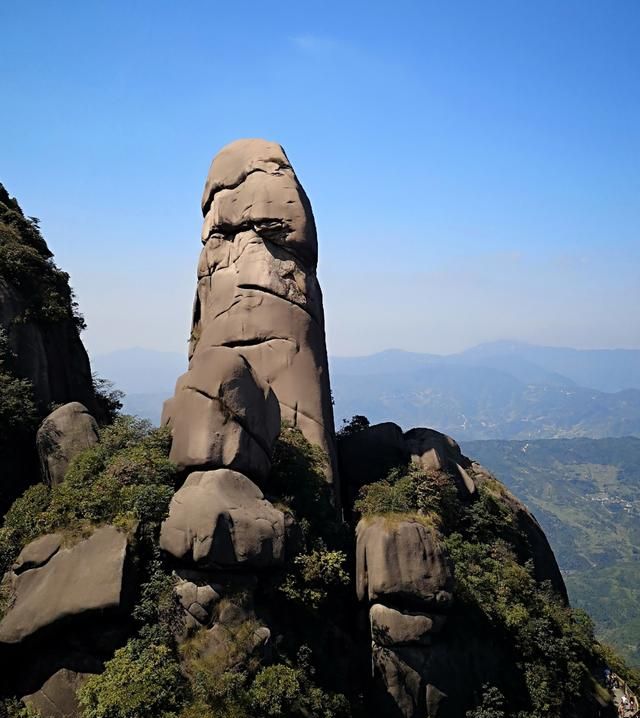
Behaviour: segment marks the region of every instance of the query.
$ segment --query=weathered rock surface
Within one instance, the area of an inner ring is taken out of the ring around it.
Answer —
[[[189,371],[178,379],[174,397],[165,403],[162,422],[171,426],[173,436],[170,458],[181,470],[192,468],[230,468],[257,479],[265,479],[270,469],[273,444],[280,431],[280,412],[278,402],[272,389],[256,375],[247,361],[235,350],[225,347],[214,347],[202,351],[192,358]]]
[[[180,580],[175,589],[179,602],[184,609],[199,625],[206,625],[211,621],[214,607],[220,599],[220,594],[214,587],[206,583],[200,585],[192,581],[186,580]]]
[[[445,615],[435,614],[429,615],[425,614],[404,612],[379,604],[373,604],[369,612],[373,641],[379,645],[386,646],[392,646],[418,644],[428,645],[432,642],[433,636],[440,632],[446,620]]]
[[[162,549],[179,561],[213,568],[262,568],[281,564],[284,559],[285,519],[284,514],[267,501],[258,487],[245,476],[227,468],[212,471],[192,473],[171,500],[168,519],[162,525],[160,543]]]
[[[92,536],[69,548],[59,548],[44,565],[10,576],[13,599],[11,606],[0,624],[0,644],[13,644],[21,642],[45,628],[62,621],[89,614],[122,609],[127,596],[126,565],[128,544],[127,537],[113,526],[106,526],[96,530]],[[24,554],[29,555],[30,551],[28,546],[22,554],[24,566]],[[31,553],[39,553],[32,548]]]
[[[396,716],[404,718],[417,718],[422,714],[420,708],[424,706],[424,702],[421,698],[425,692],[424,682],[420,671],[408,663],[404,662],[397,652],[385,646],[381,646],[374,643],[372,647],[372,665],[375,689],[378,695],[377,705],[382,716]]]
[[[410,605],[422,605],[440,610],[446,609],[451,602],[453,581],[447,559],[434,531],[415,519],[392,520],[381,517],[370,519],[361,519],[356,529],[357,542],[356,551],[356,586],[359,599],[373,601],[404,601]]]
[[[62,544],[62,536],[59,534],[47,534],[36,539],[23,548],[12,567],[13,573],[18,574],[28,570],[41,567],[59,550]]]
[[[300,428],[309,441],[322,447],[329,456],[328,481],[336,479],[333,420],[325,342],[322,297],[316,275],[317,243],[315,224],[309,202],[282,148],[277,144],[255,139],[237,141],[224,148],[214,159],[207,179],[202,205],[205,218],[202,235],[203,248],[198,266],[198,287],[194,306],[190,352],[190,371],[200,366],[201,359],[209,371],[216,372],[204,355],[213,347],[228,347],[245,357],[257,375],[272,387],[280,405],[282,419]]]
[[[29,707],[36,711],[45,718],[75,718],[80,715],[80,711],[76,693],[90,674],[80,673],[63,668],[52,675],[39,690],[32,694],[23,697],[23,702]]]
[[[453,605],[452,584],[448,561],[438,544],[437,533],[410,516],[364,517],[357,525],[356,574],[358,598],[367,603],[372,642],[373,700],[377,715],[404,718],[456,718],[464,713],[471,698],[467,684],[481,685],[504,672],[509,653],[485,626],[474,631]],[[493,494],[498,502],[511,512],[518,532],[514,532],[513,547],[521,562],[533,559],[537,581],[549,580],[559,595],[566,600],[566,591],[552,551],[533,515],[484,468],[464,456],[453,439],[433,430],[420,428],[403,433],[396,424],[386,423],[363,428],[339,440],[339,456],[347,507],[361,486],[385,478],[392,467],[409,467],[413,462],[436,481],[448,476],[456,485],[464,506],[478,499],[478,487]]]
[[[43,324],[32,320],[22,321],[29,303],[27,298],[22,296],[18,289],[0,275],[0,326],[6,330],[10,345],[16,356],[21,375],[33,383],[35,396],[42,406],[77,401],[93,408],[95,403],[89,358],[76,329],[71,321]]]
[[[476,488],[474,482],[462,464],[469,465],[469,461],[461,452],[459,445],[449,436],[428,428],[415,428],[406,432],[403,437],[412,461],[420,466],[423,470],[449,471],[456,477],[459,489],[468,495],[474,495]]]
[[[41,466],[42,476],[49,485],[53,486],[62,482],[70,462],[77,454],[96,444],[99,440],[97,423],[84,405],[78,402],[70,402],[56,409],[45,418],[37,432],[36,439]]]

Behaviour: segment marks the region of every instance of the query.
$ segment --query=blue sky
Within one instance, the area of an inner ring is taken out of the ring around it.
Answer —
[[[445,353],[499,338],[590,348],[640,346],[640,4],[635,0],[492,1],[412,2],[213,2],[35,0],[0,4],[2,88],[0,95],[0,179],[29,214],[38,216],[59,264],[70,273],[89,326],[84,338],[93,354],[133,346],[185,351],[199,246],[199,198],[210,160],[222,145],[239,137],[263,136],[284,146],[313,203],[320,239],[320,279],[324,289],[329,351],[335,354],[360,354],[391,347]]]

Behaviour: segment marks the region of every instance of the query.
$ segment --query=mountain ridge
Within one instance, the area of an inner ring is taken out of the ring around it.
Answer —
[[[356,413],[365,413],[372,422],[393,420],[406,427],[425,424],[467,440],[621,436],[640,435],[640,376],[636,377],[636,363],[640,375],[640,350],[581,350],[539,347],[515,342],[500,342],[480,345],[458,354],[448,355],[423,354],[394,349],[360,357],[329,357],[335,405],[334,410],[337,425]],[[94,365],[100,374],[110,379],[126,393],[125,410],[158,422],[163,400],[171,395],[176,377],[186,367],[186,355],[136,348],[95,356]],[[555,370],[559,351],[561,358],[579,356],[575,369],[563,375]],[[587,374],[594,379],[590,385],[579,384],[577,377]],[[548,356],[552,357],[546,361],[532,359],[532,354]],[[627,365],[627,371],[617,375],[619,365]],[[615,387],[616,391],[602,391],[604,385]],[[630,384],[630,388],[618,389],[622,384]]]

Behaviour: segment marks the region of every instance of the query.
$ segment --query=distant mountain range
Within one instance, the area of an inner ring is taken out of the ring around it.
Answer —
[[[336,423],[355,414],[364,414],[373,422],[392,420],[405,427],[428,426],[452,435],[459,440],[486,439],[517,439],[640,435],[640,350],[582,350],[537,346],[513,342],[497,342],[478,346],[458,354],[445,356],[390,350],[363,357],[332,357],[330,361]],[[186,368],[186,357],[180,354],[139,349],[129,349],[95,357],[92,364],[100,375],[110,379],[127,394],[124,410],[159,422],[162,401],[172,394],[176,379]]]
[[[519,441],[492,441],[462,442],[463,451],[494,472],[529,508],[540,522],[553,548],[566,581],[572,604],[585,608],[595,621],[601,638],[614,645],[636,665],[640,665],[640,438],[629,438]]]

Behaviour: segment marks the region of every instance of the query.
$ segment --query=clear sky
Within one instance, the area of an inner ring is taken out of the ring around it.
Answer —
[[[579,347],[640,347],[640,1],[592,0],[365,2],[304,0],[262,2],[31,0],[0,3],[0,179],[28,213],[37,216],[60,266],[70,273],[89,327],[84,338],[93,354],[132,346],[185,351],[199,245],[199,199],[210,160],[221,145],[240,137],[262,137],[282,143],[313,203],[320,239],[320,279],[324,289],[329,349],[332,354],[360,354],[391,347],[442,353],[501,338]]]

